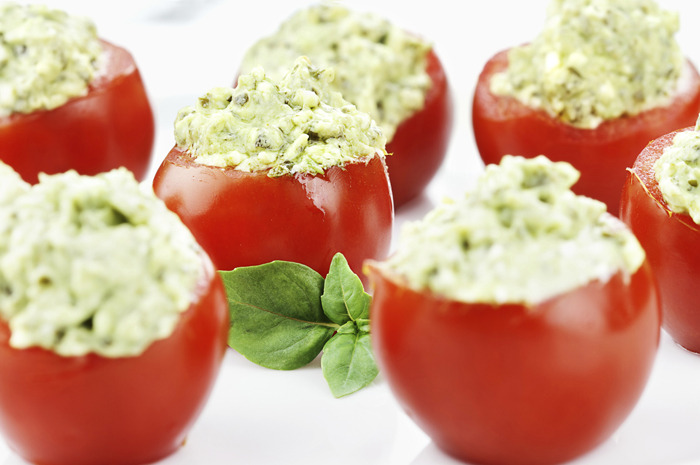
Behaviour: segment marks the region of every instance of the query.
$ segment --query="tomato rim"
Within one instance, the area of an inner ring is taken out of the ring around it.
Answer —
[[[665,147],[671,144],[676,135],[683,132],[692,131],[696,129],[692,126],[677,130],[659,137],[650,142],[640,153],[631,169],[628,169],[630,175],[637,179],[640,185],[649,197],[660,208],[664,211],[669,218],[694,231],[700,232],[700,226],[685,212],[676,212],[672,211],[667,203],[664,199],[655,176],[654,164],[662,154],[664,150],[654,150],[657,148]],[[649,170],[642,170],[642,166],[648,166]]]

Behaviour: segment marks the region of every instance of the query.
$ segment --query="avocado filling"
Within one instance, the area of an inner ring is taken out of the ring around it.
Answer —
[[[197,163],[220,167],[232,167],[244,171],[269,170],[270,176],[300,173],[323,174],[327,168],[376,156],[384,156],[386,139],[369,115],[360,111],[329,86],[335,77],[332,69],[315,68],[305,56],[296,60],[293,68],[279,81],[269,78],[261,67],[239,77],[237,88],[215,88],[200,98],[197,104],[180,110],[175,123],[175,138],[178,146],[191,154]]]
[[[28,113],[38,110],[48,110],[61,106],[71,98],[86,95],[90,83],[97,73],[101,63],[102,47],[94,24],[87,18],[70,16],[64,12],[39,5],[21,5],[14,3],[0,4],[0,116],[7,116],[13,113]]]
[[[406,224],[400,236],[397,251],[383,265],[390,273],[404,279],[412,289],[429,291],[449,299],[466,302],[536,304],[546,299],[584,285],[594,280],[605,281],[620,270],[627,275],[634,273],[644,261],[645,255],[637,240],[621,221],[607,213],[605,205],[599,201],[574,194],[570,189],[580,175],[569,163],[550,161],[542,155],[533,159],[505,156],[500,165],[488,165],[473,191],[467,193],[463,198],[444,202],[420,221]]]
[[[544,29],[531,43],[511,49],[508,55],[509,64],[506,71],[494,75],[491,82],[491,90],[494,94],[512,96],[528,106],[546,111],[549,115],[575,127],[593,129],[604,121],[639,113],[645,110],[667,104],[676,91],[684,65],[684,58],[674,37],[679,28],[679,19],[676,13],[663,10],[652,0],[553,0],[549,7]]]
[[[320,4],[298,11],[282,24],[276,32],[254,44],[244,57],[241,69],[245,72],[261,65],[274,78],[280,78],[299,56],[308,56],[315,65],[334,69],[337,78],[331,84],[333,89],[341,93],[345,99],[357,106],[359,110],[368,113],[379,125],[389,141],[393,139],[394,134],[399,124],[424,106],[426,94],[432,82],[426,71],[426,58],[432,46],[427,42],[406,32],[388,21],[373,14],[355,12],[336,4]]]
[[[171,212],[150,192],[143,191],[130,172],[122,168],[93,177],[79,175],[73,171],[53,176],[41,175],[39,184],[32,186],[22,181],[10,167],[0,163],[0,317],[8,323],[11,331],[10,345],[15,348],[42,347],[63,356],[77,356],[93,353],[108,357],[138,356],[154,341],[166,338],[173,332],[182,312],[189,308],[203,269],[199,246],[177,216]]]

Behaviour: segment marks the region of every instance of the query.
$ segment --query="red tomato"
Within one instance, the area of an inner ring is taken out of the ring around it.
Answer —
[[[155,174],[154,191],[170,209],[176,212],[211,256],[217,269],[228,270],[241,266],[257,265],[275,260],[287,260],[305,264],[326,276],[334,253],[342,252],[353,270],[358,273],[365,258],[385,257],[390,244],[393,222],[393,206],[385,164],[380,157],[328,169],[325,175],[301,174],[269,177],[267,171],[249,173],[230,168],[211,167],[196,163],[189,154],[174,147]]]
[[[103,41],[106,59],[100,74],[91,84],[87,95],[71,99],[63,105],[51,110],[39,110],[28,114],[16,113],[0,119],[0,159],[14,168],[27,182],[36,183],[39,171],[54,174],[74,169],[81,174],[92,175],[123,166],[132,171],[140,181],[144,178],[148,171],[154,138],[154,117],[139,72],[131,55],[125,50]]]
[[[425,106],[400,124],[392,140],[388,142],[386,149],[388,153],[393,154],[386,159],[390,177],[395,206],[397,208],[414,198],[422,192],[434,176],[443,162],[448,148],[452,125],[453,110],[450,90],[444,70],[436,54],[431,50],[427,57],[427,71],[431,79],[432,85],[426,96]]]
[[[419,426],[446,452],[470,463],[514,465],[543,465],[563,462],[590,450],[610,436],[634,407],[648,379],[658,345],[660,317],[657,298],[650,268],[646,264],[627,281],[619,272],[606,283],[595,281],[531,307],[517,304],[497,305],[451,301],[426,292],[417,292],[370,266],[370,281],[375,286],[371,309],[372,343],[379,367],[401,405]]]
[[[28,461],[45,465],[119,465],[151,463],[173,452],[183,444],[187,433],[202,409],[215,380],[226,349],[229,324],[227,301],[221,281],[207,259],[206,274],[199,283],[192,305],[182,316],[173,334],[168,338],[154,342],[144,353],[136,357],[108,358],[93,354],[76,357],[63,357],[42,348],[16,349],[9,346],[10,331],[6,322],[0,321],[0,428],[11,448]]]
[[[508,64],[507,51],[502,51],[490,59],[480,75],[474,96],[472,115],[475,140],[482,159],[486,163],[498,163],[505,153],[530,157],[543,154],[555,161],[568,161],[581,172],[581,178],[572,189],[577,193],[598,199],[606,203],[610,212],[618,214],[620,195],[625,178],[626,168],[632,165],[637,154],[650,140],[678,128],[694,124],[700,110],[700,77],[691,63],[686,61],[688,80],[669,105],[649,110],[633,116],[606,121],[595,129],[584,129],[576,128],[548,115],[543,111],[530,108],[511,97],[494,95],[490,92],[489,83],[493,74],[505,70]]]
[[[664,148],[671,145],[677,131],[654,140],[641,152],[628,176],[622,193],[621,210],[621,217],[631,228],[646,251],[648,259],[652,266],[658,282],[662,305],[664,328],[678,344],[691,351],[700,353],[700,313],[697,309],[697,299],[696,288],[700,273],[700,249],[696,246],[700,240],[700,228],[689,215],[671,212],[663,198],[655,178],[654,163],[662,155]],[[681,131],[694,129],[690,127]]]

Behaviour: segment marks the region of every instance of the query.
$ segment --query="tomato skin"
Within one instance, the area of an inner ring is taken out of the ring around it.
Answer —
[[[342,252],[353,270],[358,273],[365,258],[382,258],[388,253],[393,225],[393,207],[386,167],[381,158],[373,157],[367,162],[348,163],[343,167],[332,166],[324,175],[295,174],[270,178],[265,170],[249,173],[230,168],[211,167],[196,163],[188,153],[174,147],[160,166],[154,178],[154,192],[179,216],[212,258],[217,269],[230,270],[240,266],[257,265],[275,260],[287,260],[305,264],[326,276],[334,253]]]
[[[621,217],[635,233],[646,252],[658,282],[663,314],[663,327],[678,344],[690,351],[700,353],[700,313],[697,309],[697,295],[695,291],[700,274],[700,251],[697,246],[700,236],[700,228],[689,215],[670,211],[658,187],[653,166],[656,160],[662,155],[664,148],[672,144],[673,139],[678,132],[692,130],[693,126],[665,135],[651,142],[640,154],[629,173],[622,193],[621,208]]]
[[[445,157],[449,144],[453,121],[452,97],[444,69],[433,49],[428,53],[426,69],[432,84],[426,96],[425,106],[405,120],[399,125],[391,141],[387,142],[386,151],[392,155],[385,159],[389,172],[395,207],[398,208],[422,193],[440,167]]]
[[[688,81],[668,106],[655,108],[630,117],[624,117],[604,122],[595,129],[582,129],[573,127],[547,115],[544,111],[530,108],[511,97],[494,95],[490,92],[489,85],[492,75],[508,68],[507,50],[497,54],[488,61],[480,75],[473,99],[472,120],[476,144],[484,163],[498,163],[504,154],[522,155],[528,157],[544,154],[554,161],[568,161],[581,171],[581,179],[572,187],[576,193],[598,199],[606,203],[611,213],[618,214],[620,197],[626,174],[626,169],[632,165],[638,153],[651,140],[678,128],[694,124],[700,110],[700,77],[692,64],[687,61]]]
[[[182,316],[173,334],[150,345],[143,354],[136,357],[108,358],[94,354],[78,357],[63,357],[42,348],[16,349],[9,346],[10,331],[6,322],[0,321],[0,429],[11,448],[26,460],[43,465],[122,465],[150,463],[170,454],[182,445],[189,430],[204,406],[217,375],[226,350],[229,321],[227,302],[222,282],[207,258],[205,275],[200,282],[191,306]]]
[[[380,369],[401,405],[419,426],[446,452],[470,463],[516,465],[544,465],[562,462],[587,452],[610,436],[634,407],[647,381],[658,346],[660,318],[656,291],[650,269],[646,263],[627,283],[619,272],[606,283],[594,282],[529,308],[519,304],[500,305],[460,303],[410,289],[397,280],[370,266],[370,280],[374,287],[371,317],[373,347]]]
[[[155,124],[152,110],[139,72],[131,55],[124,49],[102,41],[107,57],[104,74],[96,78],[90,86],[87,95],[71,99],[63,105],[51,110],[38,110],[28,114],[16,113],[0,119],[0,159],[14,168],[26,182],[36,183],[39,171],[54,174],[74,169],[81,174],[92,175],[122,166],[132,171],[139,180],[144,179],[148,171],[154,139]]]

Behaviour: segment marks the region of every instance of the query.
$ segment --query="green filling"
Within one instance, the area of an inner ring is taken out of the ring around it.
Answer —
[[[580,175],[570,164],[563,162],[553,163],[542,155],[533,159],[505,156],[500,165],[488,165],[474,190],[461,199],[443,203],[418,222],[407,224],[402,231],[396,252],[384,265],[390,272],[404,278],[409,286],[417,290],[425,289],[450,299],[467,302],[535,304],[595,280],[604,281],[620,270],[630,275],[640,267],[645,255],[636,239],[623,223],[608,213],[603,203],[586,197],[575,195],[570,189]]]
[[[665,148],[661,157],[655,162],[654,167],[655,176],[664,200],[672,212],[689,214],[694,222],[700,224],[700,191],[698,187],[700,180],[700,117],[694,130],[680,132],[675,136],[671,145]]]
[[[0,4],[0,116],[6,116],[15,112],[26,113],[42,109],[52,109],[62,105],[71,98],[86,95],[90,83],[98,71],[103,50],[94,25],[89,19],[70,16],[64,12],[37,5],[21,5],[14,3]]]
[[[268,78],[261,67],[239,77],[237,88],[215,88],[200,98],[196,105],[180,110],[175,123],[175,136],[177,144],[194,156],[197,163],[213,166],[230,166],[243,171],[256,171],[269,169],[270,176],[298,173],[322,174],[327,168],[377,155],[384,156],[385,137],[371,118],[343,99],[341,95],[329,88],[334,76],[333,70],[314,68],[306,57],[299,57],[292,69],[279,81]]]
[[[32,186],[23,182],[8,166],[0,163],[0,317],[7,321],[11,330],[10,345],[19,349],[36,346],[51,350],[62,356],[76,356],[93,353],[109,357],[135,356],[141,353],[154,341],[168,337],[173,331],[183,311],[189,308],[202,268],[200,250],[187,228],[152,193],[143,191],[131,173],[123,168],[93,177],[79,175],[72,171],[54,176],[41,175],[39,184]]]
[[[667,104],[676,90],[684,64],[684,58],[674,37],[679,28],[678,14],[661,10],[653,0],[553,0],[549,7],[544,30],[529,44],[511,49],[508,56],[509,64],[507,71],[494,75],[491,82],[491,91],[496,94],[513,96],[528,106],[545,110],[548,114],[576,127],[594,128],[604,121],[627,115],[635,115],[647,109]]]
[[[432,82],[426,71],[426,57],[432,46],[421,39],[411,35],[382,18],[372,14],[354,12],[336,4],[320,4],[298,11],[280,26],[276,33],[259,41],[247,52],[242,65],[244,72],[260,65],[272,76],[278,78],[289,68],[298,56],[308,56],[316,65],[333,68],[337,76],[332,85],[334,90],[341,92],[344,98],[372,117],[382,129],[388,140],[392,139],[399,124],[424,106],[426,94]]]

